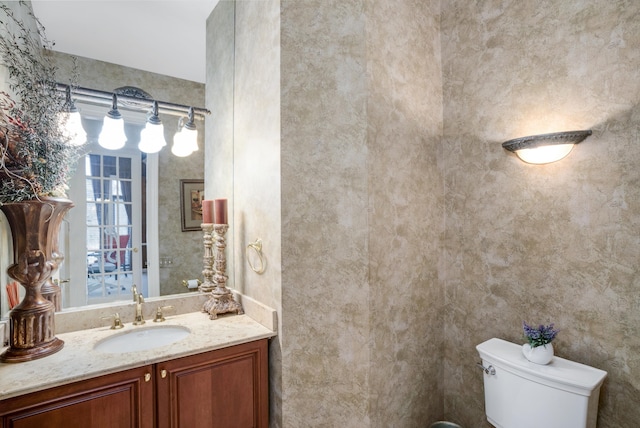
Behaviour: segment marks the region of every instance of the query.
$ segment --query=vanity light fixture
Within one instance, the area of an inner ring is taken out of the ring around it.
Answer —
[[[125,144],[127,139],[124,130],[124,121],[121,114],[118,110],[117,103],[117,94],[112,94],[112,107],[103,120],[103,126],[98,141],[99,145],[106,149],[115,150],[121,149]]]
[[[567,156],[571,151],[574,145],[581,142],[593,133],[591,130],[582,130],[578,131],[569,131],[529,136],[513,139],[503,143],[502,147],[509,151],[514,152],[522,161],[532,164],[543,164],[555,162]]]
[[[158,102],[154,100],[151,114],[147,120],[145,127],[141,132],[138,147],[142,152],[149,153],[158,153],[166,144],[164,136],[164,127],[158,115]]]
[[[181,157],[185,157],[198,150],[197,139],[197,132],[194,120],[194,112],[192,107],[190,107],[188,115],[188,120],[174,136],[174,142],[172,146],[172,153],[176,156]]]
[[[197,140],[197,129],[195,123],[196,118],[201,120],[211,112],[207,109],[162,101],[155,101],[147,94],[137,88],[128,87],[118,88],[114,93],[93,89],[74,86],[73,91],[75,99],[94,105],[110,105],[111,109],[104,120],[102,131],[98,140],[99,144],[103,147],[114,150],[123,147],[127,139],[124,133],[124,122],[117,106],[119,101],[122,108],[128,111],[144,112],[153,109],[145,127],[151,129],[162,125],[158,114],[166,114],[181,117],[180,124],[186,119],[186,123],[180,126],[179,132],[176,134],[178,145],[173,145],[172,152],[178,156],[187,156],[198,149]],[[166,143],[164,139],[160,140],[163,144],[159,148],[152,143],[142,144],[144,140],[141,132],[141,142],[138,148],[143,151],[150,150],[161,150]],[[114,137],[109,135],[110,122],[117,122],[121,123],[115,128],[120,137]],[[57,83],[56,89],[60,92],[65,92],[68,85]],[[160,134],[156,128],[156,134]]]
[[[69,144],[76,146],[80,146],[86,142],[86,134],[82,126],[80,114],[71,97],[71,87],[67,86],[65,91],[66,93],[66,100],[61,112],[61,118],[65,126],[65,130],[70,139]]]

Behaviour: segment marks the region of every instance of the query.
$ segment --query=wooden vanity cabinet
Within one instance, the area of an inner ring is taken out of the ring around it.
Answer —
[[[153,366],[149,365],[45,390],[5,400],[0,401],[0,428],[85,428],[89,427],[96,428],[152,428],[154,424],[154,401]],[[43,378],[48,374],[42,373]]]
[[[268,368],[267,339],[256,341],[115,373],[0,401],[0,428],[216,428],[268,428]]]
[[[156,364],[157,404],[157,428],[268,428],[268,376],[267,339]]]

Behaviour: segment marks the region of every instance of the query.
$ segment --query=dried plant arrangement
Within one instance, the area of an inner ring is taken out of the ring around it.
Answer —
[[[65,98],[56,89],[56,68],[46,51],[54,46],[46,37],[43,26],[34,14],[29,4],[21,0],[18,5],[35,23],[35,29],[31,29],[5,2],[0,4],[0,22],[2,26],[0,33],[0,61],[8,71],[10,92],[0,91],[0,180],[2,184],[0,191],[0,204],[37,199],[42,196],[65,196],[68,179],[79,156],[79,148],[70,144],[70,137],[65,134],[63,121],[60,114],[65,104]]]

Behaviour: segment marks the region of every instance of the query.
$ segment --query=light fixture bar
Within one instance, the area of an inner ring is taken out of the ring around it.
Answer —
[[[111,106],[112,102],[113,92],[103,91],[89,88],[79,87],[72,87],[73,97],[77,100],[85,101],[100,105]],[[189,109],[193,107],[193,113],[196,118],[201,119],[210,114],[209,109],[198,107],[194,107],[162,101],[157,101],[158,105],[158,112],[175,116],[184,116],[189,114]],[[154,100],[118,94],[118,100],[123,104],[119,107],[124,110],[145,111],[153,107]],[[68,85],[57,83],[56,89],[61,92],[65,93]]]

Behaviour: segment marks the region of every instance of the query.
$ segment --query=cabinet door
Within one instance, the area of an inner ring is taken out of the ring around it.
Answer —
[[[156,365],[157,387],[157,428],[268,428],[268,394],[267,339],[160,363]]]
[[[0,427],[5,428],[138,428],[152,428],[154,424],[154,387],[152,377],[152,365],[138,368],[49,389],[6,400],[0,402]]]

